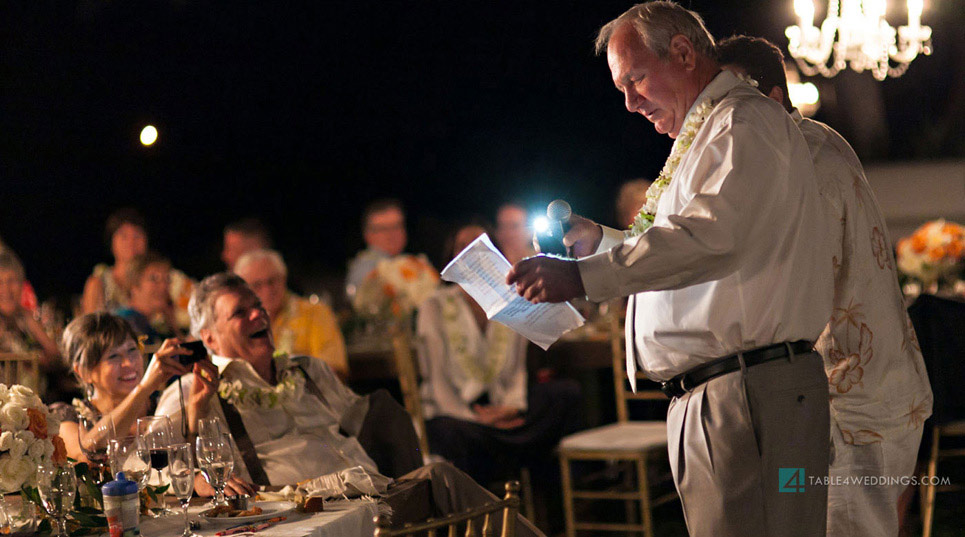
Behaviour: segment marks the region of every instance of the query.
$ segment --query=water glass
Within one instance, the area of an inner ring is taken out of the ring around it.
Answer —
[[[141,490],[147,484],[151,469],[150,454],[140,437],[129,436],[121,439],[114,439],[109,442],[108,451],[112,475],[116,476],[118,472],[124,472],[126,477],[130,480],[136,482]]]
[[[57,521],[58,536],[67,536],[66,525],[66,517],[73,505],[77,489],[77,479],[73,466],[69,465],[62,466],[38,467],[38,492],[46,512]]]
[[[174,495],[179,499],[184,518],[184,531],[181,537],[198,537],[190,529],[187,511],[190,499],[192,495],[194,486],[194,468],[191,445],[187,443],[172,444],[169,449],[169,474],[171,482],[171,488]]]
[[[213,505],[218,506],[227,504],[224,494],[224,489],[234,466],[234,455],[230,435],[222,434],[217,436],[203,437],[199,436],[196,441],[197,445],[196,451],[200,469],[208,483],[215,489],[216,493]]]
[[[216,417],[203,418],[198,421],[198,437],[210,437],[217,436],[221,434],[225,434],[229,432],[220,417],[214,416]]]

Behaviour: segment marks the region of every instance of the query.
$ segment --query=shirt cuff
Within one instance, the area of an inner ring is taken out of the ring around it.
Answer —
[[[583,258],[577,261],[577,264],[587,299],[593,302],[603,302],[618,295],[619,286],[613,274],[613,268],[608,251]]]
[[[594,253],[597,254],[608,251],[615,246],[622,243],[625,240],[626,236],[625,232],[604,226],[600,226],[603,233],[602,239],[597,249]]]

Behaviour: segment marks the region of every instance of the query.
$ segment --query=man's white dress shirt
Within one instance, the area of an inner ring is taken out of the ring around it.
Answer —
[[[654,226],[637,237],[625,238],[622,232],[605,228],[599,253],[577,261],[588,298],[596,302],[630,294],[627,322],[628,344],[627,363],[632,383],[638,366],[654,380],[665,380],[715,358],[740,351],[786,341],[817,339],[831,314],[832,276],[831,222],[822,203],[807,144],[791,117],[778,105],[729,72],[723,70],[699,95],[690,111],[707,98],[718,102],[677,167],[671,182],[658,203]]]
[[[292,484],[355,466],[361,466],[370,473],[378,474],[376,465],[355,438],[340,433],[340,427],[358,430],[365,413],[351,414],[357,423],[347,423],[345,417],[361,398],[343,384],[322,360],[275,357],[277,375],[280,379],[282,371],[302,365],[325,396],[328,404],[324,404],[306,389],[299,390],[299,395],[273,408],[251,407],[236,407],[272,486]],[[240,381],[243,386],[255,388],[270,388],[270,384],[260,377],[249,363],[243,360],[211,356],[224,382]],[[178,383],[173,383],[162,393],[155,415],[169,415],[180,435],[180,407],[178,400]],[[225,419],[216,394],[209,402],[206,416],[219,416]],[[236,458],[235,474],[250,480],[247,470],[240,458]],[[186,398],[193,383],[193,374],[180,378]]]

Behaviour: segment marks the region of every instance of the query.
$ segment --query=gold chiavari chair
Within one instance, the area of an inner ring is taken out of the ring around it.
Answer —
[[[519,492],[520,484],[514,480],[505,484],[506,493],[503,499],[467,511],[463,513],[449,515],[438,519],[430,518],[423,522],[406,524],[400,528],[391,528],[387,520],[381,516],[375,518],[376,528],[374,537],[394,537],[424,535],[428,537],[442,536],[453,537],[460,535],[467,537],[495,537],[496,515],[502,512],[502,518],[499,537],[515,537],[517,518],[520,503]]]
[[[30,388],[39,394],[40,386],[40,372],[39,367],[40,355],[36,352],[28,352],[26,353],[0,353],[0,382],[8,386],[15,384],[21,384]]]
[[[665,459],[667,455],[667,430],[665,421],[630,421],[627,406],[628,400],[665,401],[667,397],[657,389],[643,389],[633,392],[627,386],[625,363],[625,340],[621,322],[622,302],[614,301],[609,308],[615,394],[618,419],[616,423],[576,433],[562,439],[558,449],[561,467],[566,537],[574,537],[578,531],[643,533],[645,537],[654,537],[651,508],[676,499],[675,491],[653,498],[648,476],[652,461]],[[624,462],[624,484],[616,490],[580,490],[576,488],[571,471],[572,461],[585,461]],[[587,521],[577,521],[575,505],[576,500],[607,500],[624,501],[628,520],[624,523]],[[638,524],[631,519],[637,503],[639,504],[641,519]],[[646,376],[637,372],[638,386],[646,382]]]

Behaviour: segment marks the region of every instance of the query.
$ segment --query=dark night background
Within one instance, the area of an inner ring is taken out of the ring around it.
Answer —
[[[0,237],[20,255],[41,298],[79,293],[94,263],[111,260],[102,238],[105,216],[121,205],[137,205],[148,217],[152,245],[195,279],[222,268],[218,256],[223,225],[239,217],[256,214],[269,225],[300,289],[311,290],[332,283],[361,244],[358,221],[363,204],[376,197],[396,196],[408,205],[411,251],[425,251],[440,265],[442,240],[451,222],[476,213],[491,218],[499,201],[518,197],[536,209],[557,196],[570,200],[576,211],[609,223],[616,189],[627,178],[656,176],[672,141],[656,134],[644,118],[627,114],[603,60],[591,52],[595,30],[631,5],[628,1],[595,0],[543,2],[415,1],[212,2],[181,1],[2,2],[0,13]],[[965,157],[965,17],[959,0],[927,1],[922,23],[933,27],[935,54],[917,59],[904,77],[879,83],[868,74],[843,73],[831,81],[816,80],[826,101],[817,115],[851,140],[866,163]],[[794,21],[791,0],[683,1],[702,14],[716,38],[742,32],[767,37],[785,48],[784,28]],[[159,127],[159,142],[147,149],[138,143],[138,131],[148,123]],[[904,22],[903,2],[888,1],[892,25]]]

